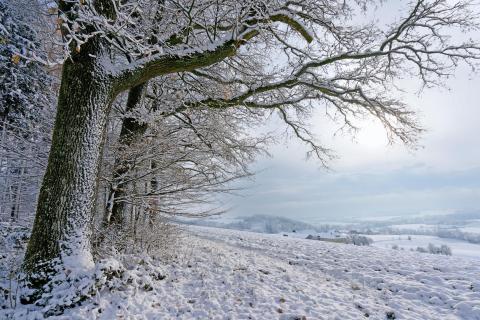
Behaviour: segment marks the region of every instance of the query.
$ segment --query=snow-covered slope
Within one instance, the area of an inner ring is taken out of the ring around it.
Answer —
[[[472,260],[370,247],[364,247],[230,230],[193,226],[188,226],[189,236],[184,240],[176,258],[168,262],[153,259],[133,257],[124,261],[121,283],[102,290],[90,301],[67,311],[60,319],[340,319],[464,319],[472,320],[480,319],[480,265]]]
[[[300,221],[283,217],[257,214],[250,216],[243,216],[230,219],[229,220],[212,218],[208,219],[203,218],[183,220],[182,223],[210,227],[247,231],[272,234],[290,232],[299,232],[303,231],[303,233],[315,233],[319,231],[325,231],[325,225],[323,228],[314,226],[310,224]]]

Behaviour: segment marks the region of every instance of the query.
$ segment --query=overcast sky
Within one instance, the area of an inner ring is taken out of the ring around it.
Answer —
[[[401,96],[406,103],[418,110],[421,123],[428,131],[421,137],[419,150],[413,151],[401,145],[388,146],[386,135],[378,123],[364,122],[362,130],[353,141],[350,135],[333,135],[336,127],[326,121],[319,112],[312,121],[316,133],[325,145],[335,150],[338,159],[330,162],[331,170],[322,169],[316,160],[305,161],[305,146],[294,140],[269,148],[273,158],[260,158],[252,168],[257,172],[255,181],[241,184],[248,188],[241,192],[242,197],[228,197],[224,205],[231,207],[229,216],[260,214],[278,215],[311,222],[353,220],[368,217],[401,216],[424,214],[441,214],[462,211],[480,211],[480,76],[475,76],[466,68],[460,68],[454,77],[446,82],[448,88],[425,89],[419,96],[416,92],[417,86],[413,81],[405,81],[400,85],[408,91]]]

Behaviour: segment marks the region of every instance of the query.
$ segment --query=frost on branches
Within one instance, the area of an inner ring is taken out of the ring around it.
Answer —
[[[171,92],[165,91],[153,96],[161,121],[155,122],[184,130],[197,119],[212,119],[223,112],[231,117],[252,115],[252,119],[264,119],[273,115],[278,116],[292,135],[306,143],[309,152],[325,163],[332,155],[311,134],[306,124],[314,108],[321,109],[345,130],[356,131],[358,118],[373,118],[382,123],[391,141],[414,145],[422,128],[417,122],[414,112],[396,96],[395,80],[406,76],[419,79],[424,86],[439,85],[461,62],[474,67],[480,57],[480,46],[472,40],[461,41],[449,35],[455,30],[466,32],[478,30],[478,20],[470,1],[418,0],[406,5],[400,17],[384,28],[378,23],[358,23],[360,19],[373,13],[377,2],[364,0],[354,2],[313,0],[297,1],[257,1],[165,0],[161,1],[69,0],[45,5],[48,13],[58,15],[51,33],[52,43],[61,46],[57,54],[45,58],[33,51],[17,52],[20,57],[48,64],[63,63],[62,82],[58,98],[58,108],[49,161],[40,194],[35,221],[25,260],[25,267],[31,273],[39,266],[60,257],[63,263],[77,256],[90,263],[92,213],[95,209],[99,169],[102,163],[102,145],[112,105],[121,93],[167,78],[172,81]],[[165,139],[165,128],[150,127],[141,134],[160,132]],[[192,129],[189,133],[192,140],[196,131]]]
[[[18,220],[20,218],[30,218],[35,209],[36,197],[38,193],[38,186],[41,180],[47,161],[52,121],[53,107],[55,92],[52,88],[53,83],[52,78],[40,63],[24,59],[20,55],[35,51],[42,51],[42,42],[39,38],[37,27],[38,20],[33,13],[25,8],[25,1],[14,2],[1,0],[0,5],[0,219],[7,217]]]
[[[28,129],[43,110],[49,103],[46,91],[51,80],[45,71],[38,63],[25,61],[25,59],[21,59],[20,54],[37,51],[40,46],[38,41],[36,32],[28,22],[25,17],[18,16],[26,13],[16,9],[11,1],[0,0],[0,84],[0,120],[2,123],[2,128],[7,125],[7,130],[17,130]]]

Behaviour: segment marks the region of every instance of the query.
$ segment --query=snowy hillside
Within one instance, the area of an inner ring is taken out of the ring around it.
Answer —
[[[121,262],[114,259],[103,264],[117,270],[117,279],[108,279],[108,286],[96,294],[92,299],[66,311],[66,315],[53,317],[59,319],[360,319],[480,319],[480,265],[471,260],[370,247],[364,247],[229,230],[191,226],[187,232],[192,235],[185,238],[176,258],[165,262],[144,257],[125,257]],[[19,319],[27,318],[27,307],[16,308],[14,318]],[[33,319],[42,309],[30,307],[29,316]],[[2,310],[0,317],[11,314],[11,310]]]
[[[203,218],[195,220],[190,219],[181,222],[195,225],[221,228],[272,234],[278,233],[301,232],[306,234],[319,231],[324,231],[326,227],[317,227],[307,223],[300,221],[283,217],[257,214],[258,215],[236,217],[226,221],[222,216],[222,220],[214,219],[205,219]]]

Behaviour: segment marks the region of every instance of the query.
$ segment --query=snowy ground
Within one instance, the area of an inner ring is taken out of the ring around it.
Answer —
[[[422,231],[431,232],[436,230],[438,226],[437,225],[427,224],[393,224],[395,225],[391,225],[388,227],[394,230],[407,230]]]
[[[376,247],[385,248],[392,248],[393,245],[397,245],[399,249],[408,250],[416,250],[417,247],[427,248],[430,242],[438,247],[443,244],[448,245],[452,250],[452,255],[455,257],[464,257],[478,260],[475,262],[480,264],[480,244],[476,244],[461,240],[436,237],[437,236],[417,235],[412,235],[405,234],[401,235],[367,235],[374,241],[372,245]]]
[[[362,247],[286,237],[204,227],[188,227],[190,234],[178,249],[178,257],[168,262],[138,257],[124,259],[120,284],[113,285],[99,292],[92,300],[70,310],[58,319],[334,319],[464,319],[472,320],[480,319],[480,264],[473,260],[371,247]],[[17,310],[17,315],[25,316],[22,310]],[[33,320],[35,312],[29,315]]]
[[[480,220],[472,220],[470,223],[465,226],[460,228],[462,231],[471,233],[475,233],[480,234]]]

